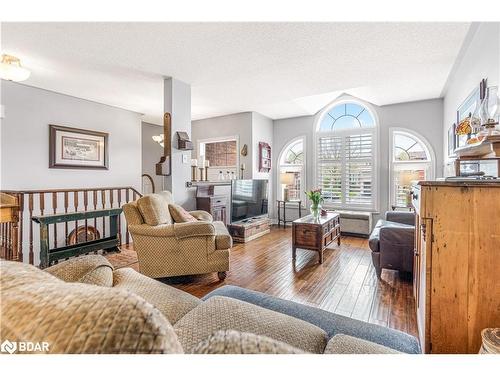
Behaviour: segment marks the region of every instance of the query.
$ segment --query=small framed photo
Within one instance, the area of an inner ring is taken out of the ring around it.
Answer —
[[[49,125],[49,168],[76,169],[108,169],[108,133],[87,130],[55,125]]]

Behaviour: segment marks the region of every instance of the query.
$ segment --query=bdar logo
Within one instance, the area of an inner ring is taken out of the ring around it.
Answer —
[[[17,349],[17,343],[15,342],[10,342],[9,340],[5,340],[0,346],[0,351],[2,352],[6,352],[10,354],[13,354]]]

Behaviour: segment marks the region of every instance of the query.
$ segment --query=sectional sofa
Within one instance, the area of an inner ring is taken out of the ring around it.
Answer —
[[[1,340],[41,342],[49,343],[49,353],[292,353],[323,353],[327,354],[354,353],[419,353],[420,349],[416,339],[404,333],[344,317],[311,307],[276,298],[260,293],[232,286],[222,287],[200,299],[161,282],[142,275],[130,268],[114,269],[107,259],[98,255],[89,255],[68,260],[43,270],[18,262],[1,261]]]

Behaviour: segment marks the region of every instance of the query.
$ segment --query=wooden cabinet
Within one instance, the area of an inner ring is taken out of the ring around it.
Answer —
[[[226,211],[228,202],[226,196],[208,196],[204,197],[197,197],[196,199],[197,205],[197,209],[206,211],[210,213],[213,217],[214,221],[222,221],[226,225],[228,224],[227,219]]]
[[[292,257],[294,261],[296,258],[296,249],[299,248],[317,251],[319,255],[319,262],[323,264],[323,250],[335,240],[340,247],[340,215],[337,213],[328,213],[327,216],[323,216],[316,220],[310,215],[295,220],[292,224]]]
[[[417,310],[417,322],[422,349],[426,353],[477,353],[481,345],[481,330],[490,327],[500,327],[500,285],[498,275],[500,268],[500,183],[470,182],[426,182],[413,187],[412,193],[416,216],[415,254],[414,271],[414,292]]]

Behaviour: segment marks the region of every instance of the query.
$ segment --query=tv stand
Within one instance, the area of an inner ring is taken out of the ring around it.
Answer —
[[[228,229],[234,241],[238,243],[245,243],[270,233],[270,226],[271,222],[268,217],[259,217],[247,219],[228,225]]]

